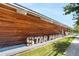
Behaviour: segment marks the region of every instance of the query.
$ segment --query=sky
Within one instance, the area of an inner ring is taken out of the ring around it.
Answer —
[[[38,12],[51,18],[60,22],[61,23],[62,23],[71,27],[73,27],[74,23],[73,19],[72,21],[73,17],[72,14],[66,15],[64,15],[64,7],[68,4],[64,3],[19,3],[22,5],[28,8]]]

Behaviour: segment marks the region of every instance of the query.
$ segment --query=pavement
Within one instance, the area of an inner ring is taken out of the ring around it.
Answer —
[[[79,56],[79,36],[76,36],[75,40],[73,41],[72,42],[70,46],[68,48],[65,53],[65,56]]]

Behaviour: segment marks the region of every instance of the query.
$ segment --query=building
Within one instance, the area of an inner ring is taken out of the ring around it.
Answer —
[[[59,37],[66,35],[70,34],[69,33],[70,27],[67,26],[48,17],[39,13],[29,9],[25,7],[15,3],[14,4],[4,3],[5,4],[0,3],[0,46],[1,48],[9,46],[17,45],[22,44],[26,44],[27,46],[39,43],[45,42],[56,38]]]

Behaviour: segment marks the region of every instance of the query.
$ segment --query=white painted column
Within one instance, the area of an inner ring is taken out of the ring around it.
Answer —
[[[44,41],[43,36],[41,36],[41,43]]]
[[[42,43],[42,40],[40,35],[40,43]]]
[[[55,40],[56,38],[56,33],[54,36]]]
[[[29,37],[29,44],[31,47],[32,43],[32,37]]]
[[[42,37],[40,35],[38,39],[39,41],[40,44],[42,41]]]
[[[34,43],[34,39],[36,38],[32,37],[31,36],[32,42],[32,46]]]
[[[43,39],[44,39],[44,42],[48,41],[46,40],[49,38],[45,35]]]
[[[56,38],[58,38],[58,35],[56,33]]]
[[[41,35],[40,37],[40,44],[41,42]]]
[[[58,38],[58,35],[56,33],[56,38]]]
[[[55,40],[55,35],[53,35],[53,36]]]
[[[26,40],[26,45],[29,46],[29,37],[27,37]]]
[[[30,41],[31,37],[27,37],[27,41],[26,39],[27,43],[27,47],[28,46],[32,45],[30,44],[31,42],[31,39]]]

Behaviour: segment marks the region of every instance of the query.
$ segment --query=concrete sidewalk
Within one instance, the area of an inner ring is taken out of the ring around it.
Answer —
[[[68,48],[65,53],[65,56],[79,56],[79,38],[76,38],[71,44]]]

